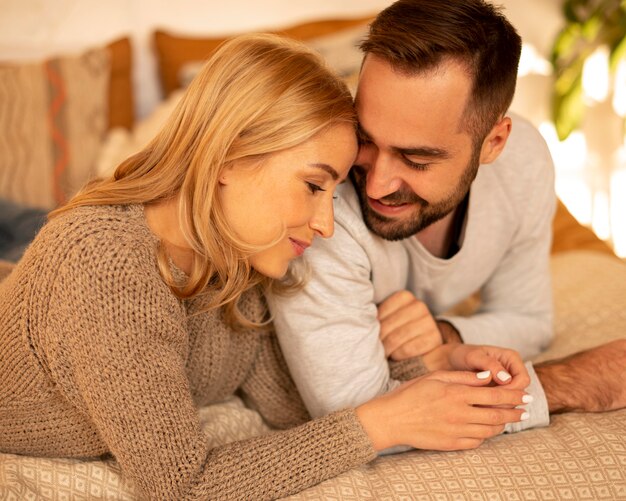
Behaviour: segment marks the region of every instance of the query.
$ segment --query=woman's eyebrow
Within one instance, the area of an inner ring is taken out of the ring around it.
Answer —
[[[335,181],[339,179],[339,175],[337,171],[331,166],[327,164],[323,163],[309,163],[308,165],[312,167],[316,167],[321,169],[328,173],[332,178]]]

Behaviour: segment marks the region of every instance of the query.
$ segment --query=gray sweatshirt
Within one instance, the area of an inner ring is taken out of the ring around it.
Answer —
[[[291,372],[309,412],[318,417],[343,407],[358,405],[397,386],[399,382],[392,379],[379,335],[376,306],[396,291],[407,289],[427,304],[433,315],[454,325],[465,343],[494,345],[516,349],[526,359],[537,354],[551,342],[553,312],[549,263],[552,221],[556,202],[553,165],[547,146],[536,129],[521,117],[513,116],[513,128],[505,149],[495,162],[481,166],[470,190],[468,209],[459,241],[460,250],[448,260],[431,255],[414,236],[400,241],[387,241],[371,233],[363,222],[356,193],[349,182],[340,186],[335,204],[335,235],[327,240],[317,239],[306,255],[313,272],[304,289],[294,296],[269,298],[280,343]],[[549,420],[545,396],[529,362],[532,383],[529,390],[535,397],[529,408],[531,419],[522,423],[524,428],[548,424]],[[481,308],[468,318],[446,314],[453,306],[480,290]],[[521,429],[521,423],[509,428],[509,432]]]

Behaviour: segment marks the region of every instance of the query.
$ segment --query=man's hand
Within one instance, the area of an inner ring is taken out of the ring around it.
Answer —
[[[438,324],[432,316],[426,304],[416,298],[410,291],[402,290],[393,294],[378,306],[378,320],[380,324],[380,338],[383,344],[386,356],[397,361],[425,354],[439,346],[443,343],[443,337]],[[454,328],[446,323],[448,327]]]
[[[530,384],[530,378],[521,356],[514,350],[491,346],[479,346],[454,343],[440,346],[423,356],[424,363],[429,371],[444,370],[489,371],[495,383],[500,385],[505,384],[511,388],[524,389]]]
[[[523,420],[529,418],[524,410],[515,407],[523,404],[526,393],[522,390],[505,387],[483,387],[490,383],[490,378],[479,379],[475,373],[458,371],[452,372],[438,371],[407,382],[386,395],[376,398],[358,407],[357,414],[375,449],[381,450],[398,445],[409,445],[419,449],[452,450],[476,448],[486,439],[502,433],[505,423]]]
[[[459,343],[464,343],[460,335],[460,334],[452,324],[447,321],[443,320],[437,320],[437,324],[442,336],[443,342],[444,344]]]
[[[626,339],[620,339],[570,356],[559,360],[536,364],[534,368],[543,387],[548,403],[550,413],[556,413],[569,411],[586,412],[598,412],[614,410],[626,407]]]

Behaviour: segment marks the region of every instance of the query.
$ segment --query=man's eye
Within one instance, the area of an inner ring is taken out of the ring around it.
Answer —
[[[402,157],[405,164],[411,168],[417,170],[427,170],[430,164],[428,163],[420,163],[414,162],[405,157]]]
[[[310,182],[306,182],[307,187],[308,187],[312,194],[314,194],[321,191],[322,192],[327,191],[318,185]]]

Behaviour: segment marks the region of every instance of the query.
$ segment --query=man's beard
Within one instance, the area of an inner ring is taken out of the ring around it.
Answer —
[[[449,197],[435,204],[431,204],[419,196],[407,187],[402,187],[397,191],[380,199],[382,201],[391,205],[412,204],[416,206],[414,213],[410,217],[397,219],[384,216],[376,212],[370,207],[366,190],[366,173],[360,166],[354,166],[350,174],[351,179],[357,192],[364,221],[369,230],[384,239],[393,241],[407,238],[416,234],[451,213],[465,198],[478,171],[479,163],[480,148],[475,148],[459,182]]]

